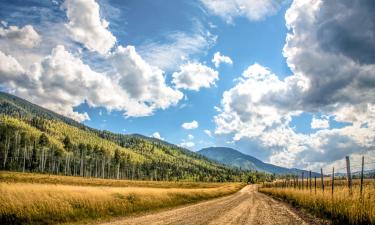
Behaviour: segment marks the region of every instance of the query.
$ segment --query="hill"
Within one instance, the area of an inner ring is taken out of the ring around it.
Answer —
[[[27,171],[91,177],[134,179],[163,180],[231,181],[240,181],[244,176],[244,172],[212,161],[203,156],[169,143],[140,135],[125,135],[94,129],[10,94],[0,92],[0,169],[22,171]]]
[[[258,159],[249,155],[244,154],[234,149],[226,147],[211,147],[207,148],[201,149],[198,153],[208,158],[227,165],[247,170],[257,171],[275,174],[300,174],[303,172],[307,175],[308,171],[301,170],[293,168],[288,168],[282,167],[267,163],[265,163]],[[320,176],[317,173],[313,173],[312,176]]]

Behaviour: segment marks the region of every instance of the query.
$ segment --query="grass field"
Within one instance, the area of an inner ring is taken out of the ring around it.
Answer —
[[[301,207],[320,217],[331,219],[334,224],[375,224],[375,180],[365,180],[364,190],[362,197],[360,194],[359,180],[354,180],[353,185],[353,191],[351,196],[349,193],[349,189],[346,181],[343,180],[339,181],[335,181],[334,194],[331,194],[331,185],[327,180],[325,183],[325,192],[318,186],[315,193],[314,184],[312,184],[312,190],[307,189],[306,185],[304,190],[291,187],[284,188],[280,187],[267,187],[259,188],[260,192],[270,195],[288,202],[295,206]]]
[[[36,174],[28,174],[4,172],[0,172],[0,224],[50,224],[83,221],[89,221],[100,218],[110,218],[116,216],[127,216],[136,213],[149,211],[176,206],[231,194],[237,191],[245,185],[238,183],[198,183],[182,182],[122,181],[112,180],[90,179],[75,177],[65,177]]]
[[[226,183],[203,182],[174,181],[165,181],[161,182],[155,181],[129,180],[102,179],[100,178],[86,178],[70,176],[63,176],[43,174],[31,173],[25,173],[4,171],[0,171],[0,182],[17,183],[28,183],[51,184],[73,185],[84,186],[99,186],[122,187],[138,187],[161,188],[207,188],[220,187]]]

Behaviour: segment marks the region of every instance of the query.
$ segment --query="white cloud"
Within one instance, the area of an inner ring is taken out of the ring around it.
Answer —
[[[182,32],[177,32],[167,35],[165,42],[161,43],[156,41],[152,42],[146,43],[140,46],[139,51],[142,56],[150,65],[156,66],[164,70],[173,70],[178,68],[178,66],[187,62],[193,57],[200,54],[204,52],[216,43],[216,36],[213,35],[199,26],[194,29],[196,33],[190,34]]]
[[[235,17],[245,17],[251,21],[257,21],[274,14],[279,10],[282,1],[266,0],[200,0],[210,13],[219,16],[224,19],[228,23],[232,23]]]
[[[86,113],[81,114],[73,111],[73,107],[77,106],[85,101],[91,106],[102,106],[109,110],[114,109],[124,111],[125,115],[130,116],[143,116],[152,114],[154,110],[159,108],[163,109],[178,102],[182,97],[181,93],[170,88],[165,85],[162,72],[158,70],[155,71],[144,62],[136,53],[132,47],[124,48],[119,47],[118,51],[109,56],[119,74],[115,73],[112,77],[94,71],[80,59],[74,56],[62,46],[58,46],[40,63],[35,63],[34,66],[26,70],[22,68],[15,59],[2,53],[0,56],[7,64],[1,66],[0,69],[3,73],[0,80],[10,91],[35,103],[41,105],[54,111],[79,121],[90,119]],[[128,69],[126,72],[120,70],[124,69],[119,65],[126,65]],[[129,87],[126,82],[134,82]],[[138,89],[130,89],[136,84]]]
[[[221,134],[226,134],[236,132],[235,139],[238,140],[244,137],[255,137],[270,128],[288,123],[291,119],[291,115],[298,115],[300,112],[294,107],[298,106],[298,97],[307,87],[307,82],[296,77],[291,77],[287,78],[283,81],[279,80],[278,77],[266,68],[258,64],[254,64],[244,71],[242,78],[240,78],[239,83],[229,90],[224,92],[222,100],[222,111],[214,119],[217,126],[215,133]]]
[[[313,117],[311,123],[311,128],[314,129],[325,129],[330,127],[329,122],[329,120],[324,118],[322,119],[317,118]]]
[[[195,143],[190,141],[182,141],[184,142],[180,143],[180,146],[186,148],[191,148],[195,146]]]
[[[7,28],[0,27],[0,39],[4,39],[6,40],[8,45],[17,44],[19,44],[26,47],[31,48],[37,45],[41,42],[41,37],[35,30],[32,25],[27,25],[19,29],[17,26],[10,26]]]
[[[204,132],[204,133],[210,137],[212,137],[212,132],[209,130],[205,129]]]
[[[66,0],[64,5],[65,5],[67,12],[67,16],[69,21],[66,25],[71,34],[73,39],[78,42],[82,43],[87,48],[92,51],[96,51],[102,54],[107,53],[113,47],[116,42],[116,39],[108,29],[109,23],[104,19],[100,18],[99,10],[99,6],[95,0]]]
[[[159,132],[155,132],[150,136],[152,137],[160,140],[164,140],[164,138],[162,138]]]
[[[114,52],[110,54],[109,59],[113,66],[115,73],[113,79],[117,81],[120,86],[128,93],[129,97],[133,99],[138,103],[136,108],[127,108],[126,115],[131,116],[143,116],[152,114],[153,110],[158,108],[165,109],[172,105],[176,105],[178,101],[182,99],[183,95],[180,91],[172,89],[172,88],[166,85],[163,73],[160,69],[151,66],[138,55],[133,46],[124,47],[120,46]]]
[[[194,136],[190,134],[188,136],[188,140],[193,140],[194,138]]]
[[[23,68],[15,58],[9,55],[7,55],[1,51],[0,52],[0,62],[1,60],[0,69],[0,75],[1,73],[0,80],[2,82],[6,82],[13,79],[17,79],[21,78],[22,80],[22,74],[24,73],[24,69]]]
[[[290,30],[283,52],[289,66],[292,70],[293,74],[281,80],[266,68],[256,64],[248,68],[235,86],[223,94],[221,110],[215,118],[216,128],[215,132],[219,134],[231,134],[236,141],[246,139],[254,145],[254,149],[265,151],[269,161],[275,164],[312,168],[339,161],[347,155],[363,153],[371,150],[375,143],[375,86],[373,80],[375,80],[374,39],[373,31],[375,27],[374,6],[371,1],[356,4],[351,1],[312,1],[294,1],[285,16],[287,25]],[[312,127],[321,128],[310,134],[301,134],[292,129],[289,124],[293,116],[298,116],[302,112],[323,114],[333,118],[337,121],[348,123],[344,128],[329,129],[329,123],[327,118],[313,118]],[[363,21],[364,15],[370,19]]]
[[[282,81],[265,67],[255,64],[244,71],[243,76],[235,86],[223,94],[221,112],[214,118],[216,125],[215,133],[233,135],[233,140],[237,141],[248,138],[256,149],[268,152],[268,161],[277,165],[316,169],[323,164],[327,164],[329,160],[333,161],[342,159],[346,155],[368,150],[375,144],[374,120],[375,114],[375,106],[371,104],[364,108],[355,108],[341,107],[339,111],[330,112],[336,119],[345,122],[352,121],[353,125],[338,129],[329,130],[329,123],[326,116],[322,119],[316,119],[313,126],[323,128],[313,134],[303,134],[297,133],[289,126],[292,116],[296,116],[306,109],[302,101],[309,89],[309,83],[306,78],[295,75],[286,78]],[[365,121],[367,126],[362,126]]]
[[[187,122],[182,124],[182,128],[187,129],[195,129],[199,127],[199,123],[197,121],[193,120],[192,122]]]
[[[182,93],[166,84],[164,73],[161,69],[151,66],[138,54],[133,46],[118,46],[110,52],[116,40],[107,28],[106,22],[99,17],[99,5],[94,1],[75,1],[67,0],[64,5],[67,10],[68,24],[50,24],[41,32],[47,36],[43,36],[43,42],[39,42],[42,38],[30,25],[20,28],[12,26],[8,28],[0,28],[0,57],[2,62],[7,62],[0,65],[0,84],[8,91],[51,110],[79,121],[90,119],[87,113],[74,112],[73,108],[85,102],[92,107],[102,106],[109,111],[114,110],[122,111],[125,116],[145,116],[152,115],[157,109],[165,109],[178,103],[183,97]],[[82,61],[89,61],[81,58],[82,54],[77,46],[67,39],[65,29],[70,30],[73,39],[85,45],[90,50],[98,52],[102,54],[89,54],[100,58],[102,67],[95,65],[101,72],[96,71]],[[25,43],[31,48],[25,48]]]
[[[197,91],[201,88],[208,88],[215,84],[215,81],[219,79],[218,72],[200,63],[191,63],[180,66],[180,71],[172,73],[173,78],[172,83],[178,88]]]
[[[213,57],[212,61],[217,69],[219,67],[221,63],[231,64],[232,65],[233,63],[230,57],[223,55],[220,54],[220,52],[216,52]]]

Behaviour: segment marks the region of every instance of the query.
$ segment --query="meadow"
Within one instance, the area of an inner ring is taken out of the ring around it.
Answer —
[[[157,210],[200,201],[231,194],[242,188],[245,184],[237,183],[204,183],[182,182],[137,181],[94,179],[36,174],[0,172],[0,224],[45,224],[68,223],[91,221],[98,219],[108,219],[118,216],[127,216],[139,213]]]
[[[319,181],[315,190],[315,182],[313,181],[310,189],[309,183],[305,183],[305,187],[295,186],[293,184],[285,185],[280,184],[281,182],[271,185],[264,184],[264,186],[259,188],[259,191],[290,203],[294,206],[303,208],[315,215],[322,218],[331,219],[333,224],[375,224],[375,179],[367,179],[364,181],[363,192],[361,196],[360,189],[360,180],[353,180],[353,184],[352,193],[350,193],[346,180],[335,180],[334,190],[332,195],[332,184],[328,179],[324,181],[325,186],[325,190],[322,189]]]

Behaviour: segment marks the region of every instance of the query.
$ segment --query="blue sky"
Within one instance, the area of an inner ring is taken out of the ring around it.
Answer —
[[[375,140],[374,103],[374,57],[371,53],[374,23],[370,18],[372,3],[365,1],[359,4],[348,1],[334,1],[330,2],[312,1],[235,0],[155,1],[90,0],[16,1],[0,1],[0,59],[4,62],[0,68],[0,85],[3,91],[9,92],[82,122],[91,127],[127,134],[137,133],[156,137],[188,148],[194,151],[211,146],[229,146],[268,162],[284,166],[316,169],[322,166],[341,164],[344,156],[348,154],[358,158],[363,154],[374,157],[373,148]],[[336,9],[353,9],[348,15]]]
[[[258,22],[252,22],[245,18],[235,19],[234,24],[228,24],[220,18],[206,13],[199,2],[167,1],[162,4],[152,1],[130,1],[125,3],[120,1],[104,2],[119,10],[113,23],[109,12],[104,12],[112,25],[110,27],[122,45],[130,44],[137,47],[149,42],[167,42],[166,37],[169,33],[180,32],[193,33],[197,22],[218,38],[213,46],[190,60],[202,62],[211,67],[215,67],[211,61],[213,56],[217,51],[230,57],[235,62],[231,65],[222,64],[217,70],[220,77],[215,86],[197,91],[188,91],[184,92],[186,100],[181,101],[177,106],[162,110],[157,110],[153,116],[125,119],[120,112],[106,113],[105,109],[93,109],[85,105],[80,105],[76,110],[89,113],[90,120],[83,122],[92,127],[123,133],[138,133],[149,136],[158,131],[161,136],[170,142],[180,144],[190,134],[194,136],[194,146],[189,149],[198,150],[204,147],[216,145],[216,140],[207,136],[204,132],[205,128],[214,132],[215,125],[212,119],[216,114],[215,106],[220,106],[220,102],[223,92],[233,86],[234,82],[250,64],[257,62],[268,67],[282,76],[286,76],[291,73],[282,54],[282,49],[284,45],[287,31],[285,24],[284,15],[289,4],[284,4],[277,14]],[[186,130],[180,126],[185,122],[190,122],[195,120],[199,123],[198,129]],[[166,76],[170,75],[175,71],[167,71]],[[296,127],[304,126],[301,122]],[[183,7],[183,12],[179,11]]]

